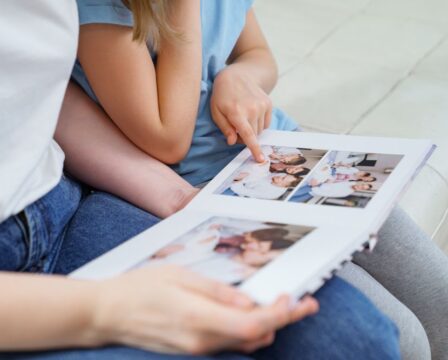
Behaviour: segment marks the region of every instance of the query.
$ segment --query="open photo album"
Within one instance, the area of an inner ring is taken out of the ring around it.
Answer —
[[[186,208],[75,271],[70,276],[82,279],[103,279],[137,268],[171,264],[185,267],[208,277],[237,286],[260,304],[269,304],[284,292],[296,298],[316,291],[345,261],[350,260],[355,252],[374,245],[377,233],[404,191],[436,148],[430,141],[405,139],[349,136],[265,130],[259,138],[265,158],[263,163],[255,162],[248,149],[244,150],[211,181],[200,192]]]

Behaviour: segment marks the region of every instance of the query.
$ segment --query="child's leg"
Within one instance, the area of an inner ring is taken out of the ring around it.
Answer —
[[[88,262],[110,250],[156,224],[159,219],[139,208],[130,204],[123,200],[110,194],[102,192],[96,192],[87,196],[72,219],[66,231],[64,241],[55,267],[54,272],[60,274],[67,274]]]
[[[433,359],[445,359],[448,352],[448,328],[447,324],[448,314],[448,258],[412,220],[402,209],[395,209],[380,231],[380,240],[373,254],[359,254],[354,261],[368,272],[398,299],[406,305],[419,319],[427,332],[431,348]]]

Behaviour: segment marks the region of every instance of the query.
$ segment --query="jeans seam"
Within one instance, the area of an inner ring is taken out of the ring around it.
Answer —
[[[41,260],[42,256],[42,245],[46,238],[48,238],[48,232],[46,228],[44,219],[42,217],[42,204],[39,205],[40,198],[39,200],[29,206],[25,210],[26,216],[28,221],[29,229],[29,254],[27,262],[24,270],[36,271],[39,270],[39,264]],[[35,221],[37,217],[38,221]]]
[[[63,228],[61,232],[57,238],[53,247],[48,249],[48,253],[53,255],[49,261],[44,264],[41,270],[44,272],[49,273],[53,272],[57,262],[59,254],[64,242],[66,234],[73,219],[78,210],[91,192],[92,190],[81,185],[81,195],[75,210]],[[79,184],[75,178],[69,174],[64,173],[61,178],[61,181],[64,180],[71,182],[76,182]],[[41,211],[44,206],[41,204],[39,204]],[[47,232],[47,236],[49,236],[48,231]]]
[[[55,255],[51,257],[50,261],[45,263],[42,267],[41,271],[47,273],[52,273],[57,262],[57,260],[63,244],[67,230],[71,221],[71,218],[70,220],[64,228],[60,235],[59,235],[57,240],[56,240],[53,248],[49,249],[49,254]]]
[[[17,215],[13,217],[13,218],[15,222],[19,228],[22,234],[22,239],[25,245],[26,251],[26,260],[24,264],[19,268],[18,269],[19,272],[23,272],[28,266],[30,262],[30,253],[31,255],[30,245],[31,241],[30,240],[30,232],[28,222],[26,223]],[[25,217],[26,219],[26,214]],[[27,230],[28,227],[28,232]]]

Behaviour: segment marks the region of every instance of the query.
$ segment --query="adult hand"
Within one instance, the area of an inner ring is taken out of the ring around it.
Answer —
[[[204,278],[185,269],[168,266],[135,270],[115,278],[101,282],[99,286],[95,312],[95,330],[101,337],[101,344],[117,343],[167,353],[182,353],[201,354],[228,349],[249,352],[268,345],[273,341],[276,330],[316,312],[318,308],[317,302],[309,297],[291,308],[288,296],[282,296],[272,306],[261,307],[255,306],[248,297],[234,288],[215,281]]]
[[[269,97],[258,84],[248,78],[241,72],[229,66],[218,74],[214,82],[210,105],[212,117],[216,124],[226,137],[229,145],[234,145],[237,141],[239,136],[243,143],[247,145],[256,161],[261,162],[265,160],[260,146],[257,139],[257,135],[270,126],[272,111],[272,103]]]

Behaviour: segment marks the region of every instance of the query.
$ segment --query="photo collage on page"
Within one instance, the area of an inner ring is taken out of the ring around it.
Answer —
[[[229,218],[225,217],[212,217],[202,223],[154,253],[151,257],[141,263],[136,267],[153,266],[169,264],[187,267],[191,270],[213,279],[235,285],[245,280],[257,271],[279,256],[290,247],[312,232],[315,228],[309,227]]]
[[[214,192],[217,194],[269,200],[285,200],[319,162],[326,153],[326,150],[317,150],[265,145],[261,147],[267,161],[258,164],[251,156]]]
[[[284,201],[301,203],[359,208],[365,208],[399,163],[403,156],[399,155],[310,149],[264,145],[263,150],[267,160],[263,163],[256,163],[251,156],[215,191],[216,194],[257,199]]]

